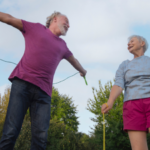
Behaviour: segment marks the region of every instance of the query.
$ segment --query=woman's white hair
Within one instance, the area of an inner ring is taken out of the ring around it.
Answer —
[[[59,12],[54,12],[52,15],[47,17],[46,26],[48,29],[49,27],[52,22],[54,18],[55,17],[61,15],[63,15]]]
[[[128,40],[129,42],[132,38],[136,37],[139,41],[144,41],[145,43],[144,48],[143,46],[144,52],[145,53],[148,48],[148,46],[149,46],[147,41],[144,37],[137,35],[133,35],[129,37]]]

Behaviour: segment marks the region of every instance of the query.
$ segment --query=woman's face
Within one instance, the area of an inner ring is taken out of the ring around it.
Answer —
[[[133,54],[138,51],[141,50],[143,50],[143,46],[144,46],[142,41],[139,41],[139,39],[135,37],[133,37],[129,42],[128,44],[128,48],[129,52]]]

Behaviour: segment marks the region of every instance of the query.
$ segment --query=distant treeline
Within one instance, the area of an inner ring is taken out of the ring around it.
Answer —
[[[107,102],[110,92],[112,86],[112,82],[108,82],[103,88],[99,80],[99,89],[92,88],[91,92],[93,92],[93,99],[88,100],[87,110],[88,110],[96,116],[92,120],[97,124],[91,130],[90,134],[88,135],[84,133],[78,132],[78,127],[79,123],[77,115],[77,106],[74,105],[72,98],[65,95],[61,95],[56,88],[53,87],[52,97],[51,102],[51,115],[50,126],[48,132],[48,137],[47,150],[103,150],[103,127],[102,125],[103,117],[101,113],[101,107],[103,103]],[[123,104],[123,93],[116,100],[112,110],[110,110],[108,114],[105,115],[105,119],[107,120],[106,127],[106,150],[131,150],[129,139],[127,134],[123,130],[122,110]],[[14,150],[26,150],[30,149],[31,141],[31,127],[30,114],[28,109],[22,127],[21,131],[16,142]],[[6,88],[5,92],[3,97],[0,96],[0,139],[2,135],[2,131],[7,110],[9,100],[10,92],[10,88]],[[149,148],[150,148],[150,135],[148,134],[147,136]]]

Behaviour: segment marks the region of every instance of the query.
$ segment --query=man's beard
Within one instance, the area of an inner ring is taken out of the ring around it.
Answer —
[[[65,29],[66,28],[62,25],[58,24],[58,27],[61,33],[61,35],[65,36],[67,32]]]

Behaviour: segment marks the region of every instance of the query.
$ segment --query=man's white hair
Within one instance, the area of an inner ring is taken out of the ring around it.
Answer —
[[[128,40],[129,42],[132,38],[136,37],[139,41],[144,41],[145,43],[144,48],[143,46],[144,52],[145,53],[148,48],[148,46],[149,46],[147,41],[144,37],[137,35],[133,35],[129,37]]]
[[[52,15],[47,17],[46,26],[48,29],[49,27],[52,22],[54,18],[55,17],[61,15],[63,15],[59,12],[54,12]]]

